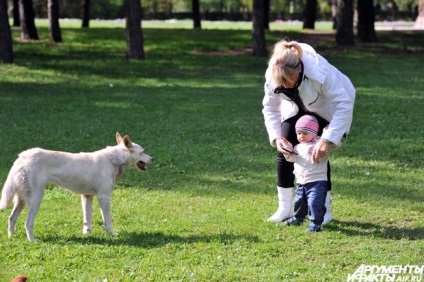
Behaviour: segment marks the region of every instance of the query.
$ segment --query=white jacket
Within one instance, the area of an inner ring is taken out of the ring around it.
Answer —
[[[330,122],[328,130],[321,137],[339,146],[341,145],[341,140],[344,134],[349,132],[351,126],[355,96],[355,89],[348,77],[342,73],[321,56],[309,45],[300,43],[303,53],[302,60],[304,67],[304,72],[305,78],[298,88],[300,97],[307,109],[318,114]],[[264,85],[265,95],[263,99],[263,114],[271,145],[275,146],[274,140],[281,137],[281,123],[286,119],[294,116],[298,111],[298,106],[294,103],[284,94],[275,94],[274,89],[279,86],[273,81],[270,67],[268,65],[265,75],[266,80]]]
[[[290,154],[286,159],[291,162],[294,162],[294,170],[293,172],[296,177],[296,182],[302,184],[318,181],[327,181],[327,164],[329,159],[328,155],[324,158],[321,159],[319,163],[314,163],[312,160],[312,152],[315,146],[321,138],[317,137],[312,141],[308,143],[302,143],[295,145],[294,150],[300,155]]]

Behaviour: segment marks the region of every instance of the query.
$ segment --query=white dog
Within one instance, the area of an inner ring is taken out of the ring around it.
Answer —
[[[26,231],[29,241],[34,241],[33,229],[35,217],[39,209],[44,192],[45,186],[49,183],[53,183],[74,193],[81,194],[84,220],[83,229],[84,234],[90,233],[92,214],[92,207],[93,197],[97,195],[101,210],[105,230],[115,236],[115,234],[111,226],[110,207],[111,195],[117,178],[121,176],[127,167],[131,167],[146,170],[146,165],[152,162],[153,158],[146,154],[143,148],[132,142],[128,136],[122,138],[117,131],[116,138],[118,145],[89,153],[80,153],[76,154],[35,148],[22,152],[12,166],[3,188],[0,204],[0,209],[6,208],[13,198],[14,206],[9,221],[8,234],[10,238],[13,234],[17,220],[26,203],[29,209],[25,224]]]

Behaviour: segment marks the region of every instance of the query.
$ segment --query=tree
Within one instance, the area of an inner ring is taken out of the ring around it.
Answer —
[[[24,40],[37,40],[39,39],[34,19],[35,18],[32,0],[19,0],[20,21],[21,27],[21,39]]]
[[[317,0],[307,0],[304,15],[303,28],[306,29],[314,29],[315,27],[314,25],[316,20],[317,2]]]
[[[144,60],[145,56],[143,46],[143,35],[141,27],[142,12],[141,7],[140,0],[124,0],[124,8],[126,20],[126,53],[127,59]]]
[[[19,9],[19,0],[13,0],[13,25],[14,27],[18,27],[20,26]]]
[[[333,30],[336,30],[337,28],[337,10],[338,0],[332,0],[331,12],[333,23]]]
[[[353,21],[353,0],[338,0],[337,7],[337,19],[336,40],[337,45],[354,45]]]
[[[424,29],[424,0],[419,0],[418,7],[418,16],[417,18],[414,26],[415,28]]]
[[[267,51],[265,38],[264,17],[264,7],[263,0],[254,0],[253,5],[253,28],[252,35],[253,51],[253,55],[258,56],[267,56]]]
[[[270,13],[271,5],[270,0],[264,0],[264,26],[265,30],[270,30],[269,23],[270,17]]]
[[[357,0],[357,8],[358,16],[357,33],[358,37],[361,42],[377,42],[377,37],[374,26],[375,18],[373,0]]]
[[[12,63],[13,61],[13,54],[12,39],[9,22],[7,4],[7,0],[0,0],[0,60],[5,63]]]
[[[49,28],[49,32],[50,40],[54,41],[55,42],[62,42],[62,38],[61,31],[59,23],[59,0],[48,0],[48,8]]]
[[[83,28],[87,28],[89,27],[90,15],[90,0],[84,0],[83,9],[82,27]]]
[[[192,0],[192,7],[193,21],[194,29],[197,30],[201,29],[201,23],[200,6],[200,1],[198,0]]]

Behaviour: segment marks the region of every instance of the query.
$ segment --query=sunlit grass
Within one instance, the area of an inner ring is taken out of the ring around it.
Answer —
[[[269,146],[262,115],[263,77],[268,58],[255,58],[248,53],[228,56],[230,50],[251,48],[250,28],[235,30],[205,28],[201,31],[191,31],[189,26],[177,29],[144,26],[146,61],[128,62],[125,58],[125,35],[122,25],[107,26],[93,21],[93,29],[79,29],[79,23],[62,22],[64,44],[49,43],[46,25],[39,25],[40,42],[20,42],[18,30],[13,32],[15,61],[12,65],[0,64],[0,145],[3,151],[0,166],[0,183],[4,183],[10,168],[18,153],[32,147],[75,152],[96,150],[114,144],[116,131],[130,136],[132,140],[142,145],[155,159],[146,172],[130,170],[118,181],[112,199],[113,228],[120,235],[112,238],[103,231],[98,202],[94,203],[92,235],[82,236],[81,198],[49,185],[36,220],[35,233],[38,243],[28,243],[23,225],[26,209],[18,221],[15,238],[7,239],[7,221],[11,208],[0,212],[0,281],[9,281],[15,274],[26,273],[35,281],[344,281],[362,264],[379,265],[423,265],[423,216],[424,134],[422,125],[423,79],[420,62],[424,60],[421,33],[379,33],[380,43],[360,44],[351,48],[337,48],[333,42],[313,42],[326,58],[350,77],[358,90],[352,132],[339,150],[332,155],[333,180],[332,203],[334,219],[320,234],[306,234],[305,226],[288,228],[282,224],[270,224],[265,221],[276,209],[275,149]],[[296,31],[275,31],[273,26],[266,36],[270,45],[282,36],[309,38]],[[402,40],[408,40],[408,50],[398,44]]]

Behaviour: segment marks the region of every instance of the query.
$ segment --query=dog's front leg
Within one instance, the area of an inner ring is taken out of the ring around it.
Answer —
[[[44,189],[39,190],[33,189],[30,201],[28,204],[29,207],[27,217],[25,222],[25,226],[28,239],[31,242],[35,242],[34,236],[33,233],[35,218],[39,210],[44,191]]]
[[[93,195],[81,195],[82,204],[83,214],[83,234],[89,234],[91,233],[92,213],[92,209]]]
[[[103,220],[104,226],[105,231],[109,233],[114,236],[116,235],[113,230],[111,224],[110,205],[110,195],[98,195],[99,205],[100,203],[101,212]]]

